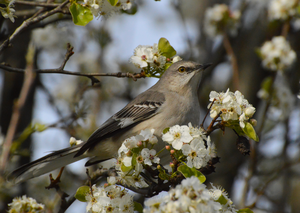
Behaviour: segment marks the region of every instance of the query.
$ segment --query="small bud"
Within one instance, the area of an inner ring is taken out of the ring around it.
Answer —
[[[255,108],[253,107],[249,107],[245,109],[245,115],[248,117],[252,117],[255,112]]]
[[[130,149],[126,154],[126,156],[131,157],[132,155],[132,153]]]
[[[142,141],[139,141],[137,144],[138,147],[141,147],[143,145]]]
[[[257,124],[257,120],[255,119],[250,119],[250,123],[252,126],[256,126]]]
[[[166,150],[171,150],[171,146],[168,145],[164,148],[166,148]]]
[[[173,168],[174,168],[174,163],[170,162],[170,167]]]
[[[172,150],[169,152],[173,155],[175,152],[175,150]]]
[[[160,170],[161,168],[161,166],[159,165],[157,165],[157,169]]]

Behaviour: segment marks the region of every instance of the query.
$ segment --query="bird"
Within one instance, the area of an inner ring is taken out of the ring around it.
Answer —
[[[30,179],[50,172],[53,170],[60,168],[84,158],[89,158],[85,165],[88,166],[116,157],[118,150],[121,146],[123,141],[132,136],[139,134],[141,130],[150,129],[155,129],[154,135],[160,137],[164,129],[176,125],[186,125],[190,123],[193,125],[199,125],[200,121],[200,107],[198,97],[198,90],[201,78],[201,72],[212,64],[199,64],[195,62],[182,60],[174,63],[166,70],[157,83],[147,90],[140,94],[123,108],[112,116],[95,131],[91,135],[86,142],[70,147],[55,151],[43,157],[22,166],[18,168],[9,174],[7,179],[16,184],[23,182]],[[164,143],[160,141],[160,148],[165,147]]]

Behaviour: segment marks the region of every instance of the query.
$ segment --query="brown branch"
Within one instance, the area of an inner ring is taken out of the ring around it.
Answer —
[[[67,0],[52,10],[50,11],[48,11],[43,14],[38,16],[34,15],[34,16],[29,18],[22,23],[10,36],[10,37],[3,42],[0,47],[0,52],[2,52],[4,48],[8,46],[15,38],[15,37],[31,25],[36,23],[54,14],[59,13],[70,13],[63,10],[65,9],[63,9],[69,2],[69,0]],[[38,15],[40,12],[39,10]]]
[[[286,38],[290,28],[290,19],[287,19],[284,24],[282,28],[282,30],[281,35],[285,37]]]
[[[228,35],[225,33],[224,32],[223,39],[223,44],[226,51],[231,60],[230,59],[233,71],[233,85],[235,90],[239,90],[240,87],[239,82],[239,75],[237,59],[234,52],[229,40]]]
[[[222,114],[221,110],[218,114],[212,121],[208,127],[206,131],[207,135],[210,135],[212,131],[213,132],[215,129],[220,128],[223,126],[216,126],[218,127],[214,126],[213,126],[216,121],[217,123],[217,120],[220,116]]]
[[[45,7],[50,8],[54,8],[59,6],[62,4],[54,3],[48,3],[40,2],[24,1],[15,1],[14,4],[26,5],[33,6]]]
[[[84,184],[82,185],[86,185],[88,186],[90,185],[90,181],[92,185],[98,182],[99,180],[99,178],[103,177],[112,176],[109,174],[114,173],[115,173],[115,169],[109,169],[111,170],[103,169],[98,169],[90,175],[90,180],[86,180]],[[76,200],[75,195],[74,193],[66,202],[63,206],[62,204],[58,212],[59,213],[64,213],[71,204]]]
[[[96,78],[93,76],[104,76],[108,77],[127,78],[131,78],[135,81],[140,78],[145,78],[146,76],[144,72],[142,70],[141,73],[128,73],[130,72],[124,73],[120,72],[116,73],[78,73],[70,71],[69,71],[59,68],[55,69],[39,69],[33,70],[33,72],[41,74],[57,74],[74,75],[78,76],[87,77],[92,80],[92,83],[99,83],[100,81]],[[14,68],[7,65],[1,64],[0,63],[0,68],[10,72],[23,73],[24,73],[25,70],[20,68]]]
[[[205,121],[207,117],[210,112],[211,109],[213,105],[216,100],[215,98],[210,105],[209,109],[208,109],[206,114],[200,126],[201,127],[203,128],[204,124]]]
[[[7,164],[7,161],[9,156],[10,150],[15,133],[18,125],[21,113],[21,111],[25,104],[25,102],[28,96],[29,91],[35,78],[34,71],[33,73],[34,60],[35,50],[31,43],[28,48],[28,52],[26,57],[27,63],[27,64],[26,68],[24,72],[25,74],[24,81],[19,98],[16,102],[13,109],[13,113],[10,122],[7,133],[6,138],[3,145],[1,158],[0,159],[0,171],[4,171]]]

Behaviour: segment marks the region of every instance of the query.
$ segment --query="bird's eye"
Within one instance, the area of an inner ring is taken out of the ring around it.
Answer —
[[[178,71],[181,73],[185,72],[186,68],[182,66],[180,67],[179,67]]]

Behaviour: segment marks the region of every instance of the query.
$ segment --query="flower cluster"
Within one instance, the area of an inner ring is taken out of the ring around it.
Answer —
[[[248,102],[244,97],[241,92],[237,91],[234,93],[229,91],[229,89],[225,92],[226,93],[222,92],[219,93],[215,91],[211,91],[210,95],[210,99],[208,99],[212,102],[207,107],[212,109],[210,111],[210,115],[213,119],[214,118],[221,112],[220,116],[223,122],[224,121],[239,121],[239,124],[241,128],[245,128],[245,122],[246,122],[252,117],[255,112],[255,108],[250,104]]]
[[[269,2],[268,15],[270,20],[286,20],[291,17],[297,14],[297,9],[300,4],[299,0],[273,0]]]
[[[296,58],[296,54],[294,50],[292,50],[290,45],[283,36],[276,36],[278,37],[273,37],[271,41],[266,41],[263,45],[259,50],[260,57],[262,58],[262,63],[264,67],[274,71],[278,71],[278,70],[282,71],[287,68],[294,62]]]
[[[231,11],[226,4],[218,4],[211,8],[209,8],[205,11],[204,24],[204,29],[207,35],[211,37],[214,37],[218,35],[222,34],[226,32],[231,33],[229,34],[234,35],[237,33],[237,29],[239,25],[239,20],[241,15],[240,11]]]
[[[116,185],[114,185],[115,180],[109,180],[107,181],[111,184],[108,184],[103,187],[96,187],[96,185],[92,185],[92,194],[90,191],[85,197],[86,201],[87,199],[88,204],[85,210],[89,213],[95,213],[118,212],[122,212],[126,213],[127,212],[129,213],[134,212],[133,199],[133,197],[124,189]],[[110,177],[110,179],[114,179],[114,177]]]
[[[70,146],[75,146],[80,144],[83,143],[83,142],[84,141],[80,140],[75,139],[77,138],[71,137],[69,142],[70,144]]]
[[[15,10],[11,7],[15,6],[13,4],[15,0],[4,0],[4,4],[2,4],[6,6],[7,7],[2,7],[1,5],[0,10],[0,11],[2,15],[4,18],[8,18],[13,22],[15,21],[14,17],[16,16],[14,16]]]
[[[114,6],[113,6],[106,0],[84,0],[85,6],[86,6],[91,9],[92,14],[96,17],[102,16],[106,16],[106,17],[118,12],[122,10],[121,9],[125,10],[129,10],[131,8],[133,0],[119,0],[117,4]]]
[[[162,140],[163,140],[172,145],[175,150],[181,150],[183,155],[186,157],[188,167],[194,167],[198,169],[207,165],[207,163],[215,153],[215,148],[213,143],[211,143],[210,137],[205,135],[205,131],[201,128],[194,128],[189,122],[189,126],[183,125],[182,126],[176,125],[172,127],[162,136]]]
[[[124,141],[118,152],[118,156],[116,168],[119,176],[117,178],[121,183],[127,185],[141,188],[142,187],[146,187],[148,186],[144,179],[139,175],[145,165],[151,166],[153,163],[157,164],[160,162],[160,158],[157,155],[156,150],[153,149],[153,147],[158,141],[157,136],[153,135],[155,130],[153,129],[145,129],[147,130],[142,130],[140,134],[129,138]]]
[[[35,199],[28,197],[27,199],[26,195],[24,195],[20,198],[14,198],[12,202],[13,203],[8,204],[9,208],[8,212],[11,213],[29,212],[34,213],[41,213],[45,212],[43,204],[39,204]]]
[[[232,202],[227,196],[224,192],[216,188],[208,190],[205,185],[200,182],[198,178],[194,177],[184,179],[181,184],[176,186],[176,188],[170,190],[167,195],[163,197],[159,196],[154,197],[149,199],[145,202],[145,206],[144,213],[161,212],[229,212],[237,212],[237,211],[232,204]],[[222,201],[219,199],[222,198]]]
[[[146,71],[159,71],[163,70],[168,60],[169,63],[170,62],[174,63],[178,61],[183,60],[178,56],[176,56],[170,59],[167,59],[167,57],[161,54],[160,50],[159,52],[158,44],[154,43],[153,46],[147,45],[140,45],[134,49],[134,55],[130,57],[130,62],[132,63],[138,68],[144,69]]]

